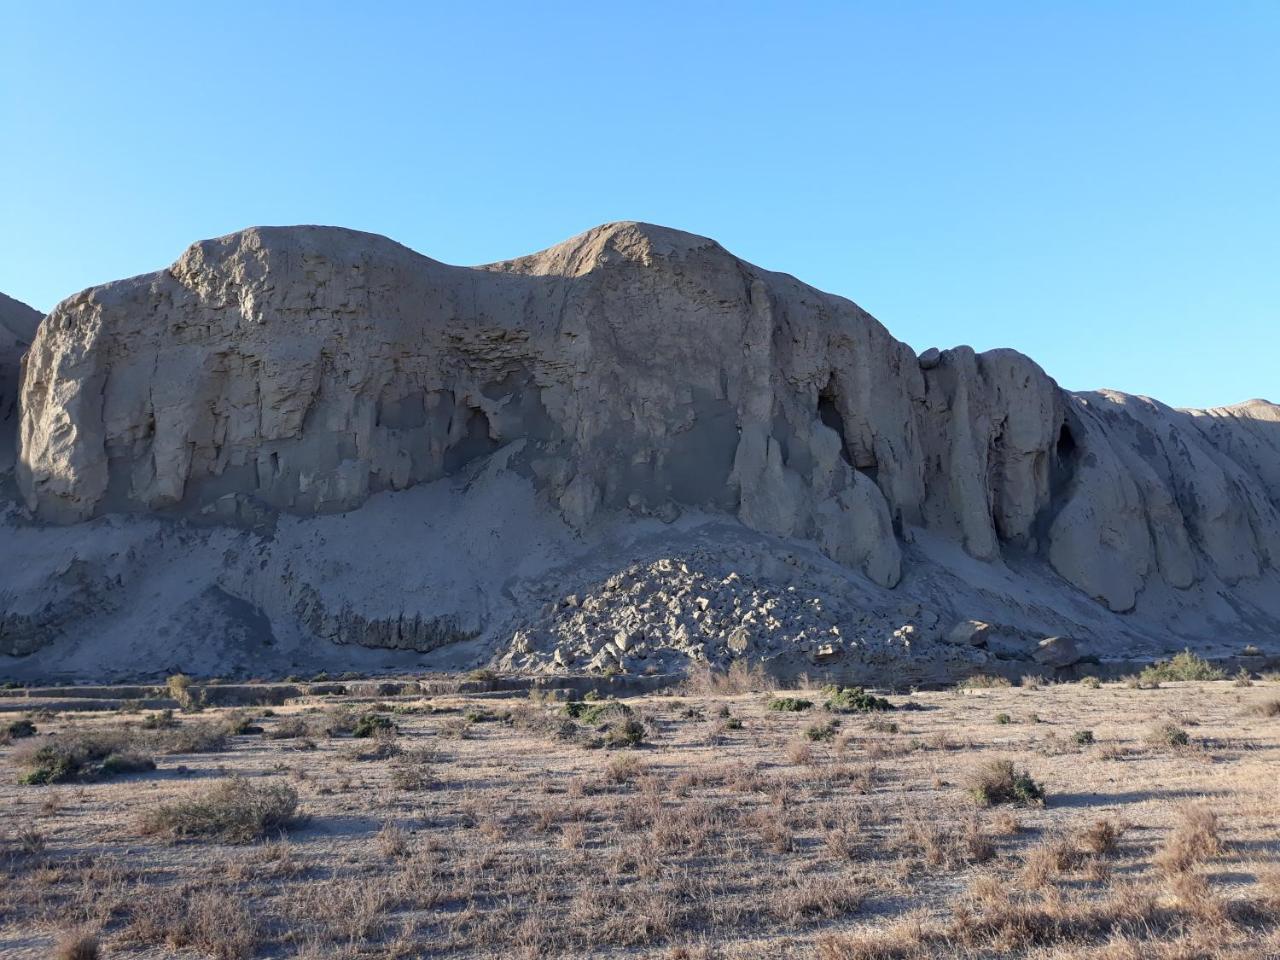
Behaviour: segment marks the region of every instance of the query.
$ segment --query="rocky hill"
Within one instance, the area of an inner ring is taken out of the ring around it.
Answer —
[[[382,237],[329,227],[257,228],[191,246],[170,269],[88,290],[58,304],[34,337],[22,386],[18,485],[22,497],[5,514],[6,569],[0,576],[0,645],[11,673],[259,672],[309,666],[459,666],[491,661],[515,669],[669,672],[698,659],[750,658],[789,668],[925,679],[979,669],[1069,665],[1082,657],[1142,657],[1185,645],[1235,651],[1248,642],[1274,651],[1280,619],[1280,408],[1264,401],[1192,412],[1117,393],[1070,394],[1015,351],[912,350],[853,303],[741,261],[711,240],[651,225],[616,222],[529,257],[476,268],[445,266]]]

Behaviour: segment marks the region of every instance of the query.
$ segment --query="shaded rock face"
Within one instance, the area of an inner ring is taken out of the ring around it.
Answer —
[[[23,303],[0,293],[0,478],[13,469],[16,455],[20,380],[22,359],[33,338],[42,316],[39,312]]]
[[[1113,612],[1132,611],[1144,589],[1256,580],[1280,558],[1280,409],[1263,401],[1207,411],[1175,411],[1150,400],[1111,393],[1069,395],[1030,360],[1012,351],[931,350],[919,357],[855,304],[738,260],[711,240],[641,223],[608,224],[538,254],[473,269],[442,265],[379,236],[326,227],[258,228],[193,245],[170,269],[88,290],[61,303],[39,328],[23,377],[19,483],[28,508],[40,519],[69,524],[112,512],[169,512],[231,526],[262,524],[278,513],[309,515],[353,510],[371,496],[458,475],[474,462],[506,447],[511,468],[532,481],[546,504],[579,530],[618,512],[670,520],[687,507],[734,516],[754,532],[814,542],[829,557],[889,589],[902,579],[904,547],[921,528],[958,542],[970,556],[991,563],[1033,556]],[[397,620],[380,644],[412,647],[448,642],[454,627],[429,619]]]

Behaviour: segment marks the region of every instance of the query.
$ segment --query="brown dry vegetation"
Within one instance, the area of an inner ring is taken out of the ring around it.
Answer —
[[[875,715],[824,713],[820,691],[770,691],[759,676],[699,676],[683,694],[640,697],[586,712],[598,727],[570,719],[555,699],[477,695],[376,702],[314,697],[268,711],[214,710],[152,723],[113,713],[41,714],[38,734],[0,748],[0,956],[17,957],[614,957],[1031,958],[1259,958],[1280,956],[1280,722],[1276,681],[1163,683],[1155,690],[1106,685],[986,685],[891,700],[919,708]],[[145,754],[157,769],[97,769],[62,784],[19,785],[40,746]],[[766,709],[779,693],[815,701],[802,713]],[[1014,787],[1023,776],[1046,791],[1043,804]],[[1170,743],[1169,729],[1185,731],[1187,742]]]

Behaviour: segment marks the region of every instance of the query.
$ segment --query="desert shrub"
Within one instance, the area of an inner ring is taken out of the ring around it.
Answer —
[[[1080,832],[1079,839],[1079,844],[1085,852],[1101,856],[1113,853],[1116,849],[1119,838],[1123,831],[1123,826],[1116,821],[1104,818],[1097,820]]]
[[[99,941],[95,935],[85,930],[71,930],[62,934],[57,941],[54,955],[57,960],[98,960],[100,953]]]
[[[386,760],[400,755],[402,751],[397,739],[397,731],[393,728],[380,728],[375,730],[370,734],[361,738],[361,744],[353,748],[348,754],[351,759],[363,761]]]
[[[233,777],[189,798],[162,805],[144,817],[141,827],[144,833],[178,838],[198,836],[212,838],[234,843],[248,843],[271,831],[285,828],[293,822],[298,800],[296,792],[286,784],[279,782],[256,784],[243,777]]]
[[[968,786],[971,794],[977,802],[984,806],[1003,804],[1028,805],[1035,804],[1040,805],[1044,803],[1045,792],[1042,786],[1036,783],[1026,771],[1018,771],[1010,759],[994,759],[982,765],[971,775]]]
[[[88,780],[154,768],[154,761],[135,746],[129,731],[124,730],[70,731],[21,752],[15,759],[20,771],[19,783],[35,785]]]
[[[611,720],[631,717],[632,709],[624,703],[616,700],[601,700],[592,702],[582,701],[573,701],[565,704],[565,715],[575,720],[586,726],[596,726]]]
[[[622,783],[632,781],[640,774],[642,767],[640,760],[636,755],[625,754],[611,757],[606,767],[605,774],[608,780],[617,783]]]
[[[810,742],[830,741],[834,738],[839,725],[838,721],[830,720],[824,723],[820,723],[812,724],[805,729],[805,736]]]
[[[381,714],[371,712],[363,714],[359,717],[352,730],[352,736],[359,738],[365,738],[385,734],[393,736],[398,732],[398,727],[390,718]]]
[[[1099,689],[1101,686],[1101,682],[1098,677],[1092,675],[1088,675],[1081,678],[1079,682],[1081,686],[1090,689]]]
[[[1181,748],[1189,745],[1190,739],[1187,731],[1171,723],[1163,723],[1154,727],[1148,732],[1146,740],[1149,745],[1157,747],[1164,747]]]
[[[629,748],[640,745],[645,739],[647,732],[643,723],[631,717],[610,721],[603,732],[603,746],[610,749]]]
[[[814,757],[813,749],[810,742],[806,739],[796,739],[789,742],[784,750],[784,756],[789,763],[800,765],[812,764]]]
[[[148,755],[132,750],[127,750],[119,752],[114,752],[106,756],[102,761],[99,770],[99,775],[104,777],[149,771],[157,768],[154,760]]]
[[[1034,690],[1039,690],[1048,684],[1043,676],[1037,675],[1024,675],[1020,680],[1019,684],[1022,688]]]
[[[37,728],[31,720],[22,718],[0,726],[0,744],[10,743],[14,740],[21,739],[33,736],[37,733]]]
[[[740,660],[733,660],[725,670],[720,670],[705,662],[693,664],[689,667],[683,687],[688,694],[703,696],[734,696],[767,689],[771,682],[767,674],[759,664],[752,665]]]
[[[281,740],[305,738],[311,735],[310,725],[304,718],[297,716],[289,716],[276,723],[265,728],[262,734],[264,739],[275,740]]]
[[[957,687],[962,690],[971,690],[1001,688],[1011,687],[1011,683],[1006,677],[994,675],[975,674],[962,680]]]
[[[203,709],[203,694],[197,695],[193,688],[192,678],[184,674],[179,673],[169,677],[166,682],[167,691],[172,698],[177,701],[181,709],[186,712],[195,712]]]
[[[825,709],[839,713],[869,713],[895,710],[894,705],[886,699],[872,695],[859,686],[847,687],[832,687],[825,688],[830,698],[824,704]]]
[[[743,722],[740,718],[734,717],[729,717],[724,719],[721,724],[725,730],[739,730],[743,729]]]
[[[324,710],[320,724],[320,729],[326,736],[333,737],[351,733],[354,729],[359,720],[360,716],[351,706],[331,706]]]
[[[191,753],[210,753],[221,752],[227,748],[229,735],[225,724],[214,722],[198,722],[183,724],[156,734],[146,741],[158,752],[170,754]]]
[[[141,729],[150,730],[170,729],[178,726],[179,722],[171,709],[166,709],[160,712],[146,715],[140,723]]]
[[[1251,673],[1247,669],[1242,667],[1234,676],[1234,686],[1244,688],[1253,687],[1253,681]]]
[[[1078,730],[1073,735],[1073,741],[1076,745],[1083,746],[1093,745],[1096,741],[1092,730]]]
[[[1145,667],[1137,677],[1140,684],[1157,686],[1163,682],[1194,681],[1210,681],[1226,679],[1226,673],[1187,649],[1167,661],[1161,661]]]
[[[1259,703],[1252,708],[1251,712],[1264,718],[1271,718],[1280,717],[1280,699],[1273,699]]]
[[[899,732],[899,725],[895,722],[877,718],[871,720],[867,725],[869,730],[879,733],[896,734]]]
[[[224,720],[225,729],[228,735],[235,736],[260,734],[264,732],[262,727],[254,722],[253,717],[245,710],[236,710],[227,715]]]
[[[1000,725],[1007,725],[1012,723],[1012,717],[1007,713],[1000,713],[994,716],[995,722]]]
[[[1170,876],[1188,872],[1192,867],[1217,855],[1222,849],[1217,815],[1205,805],[1193,804],[1180,810],[1177,823],[1153,861],[1160,870]]]
[[[776,697],[767,702],[767,709],[779,712],[803,712],[813,707],[813,702],[807,699],[792,697]]]

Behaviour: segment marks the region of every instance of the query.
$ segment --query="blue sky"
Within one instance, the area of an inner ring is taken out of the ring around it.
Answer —
[[[205,4],[0,2],[0,289],[45,310],[81,287],[169,265],[190,242],[254,224],[328,222],[384,233],[438,260],[474,264],[534,251],[609,219],[643,219],[715,237],[737,255],[854,299],[912,346],[1013,346],[1033,356],[1068,389],[1113,387],[1183,405],[1219,405],[1261,395],[1280,402],[1280,2],[808,3],[479,4],[275,2]]]

